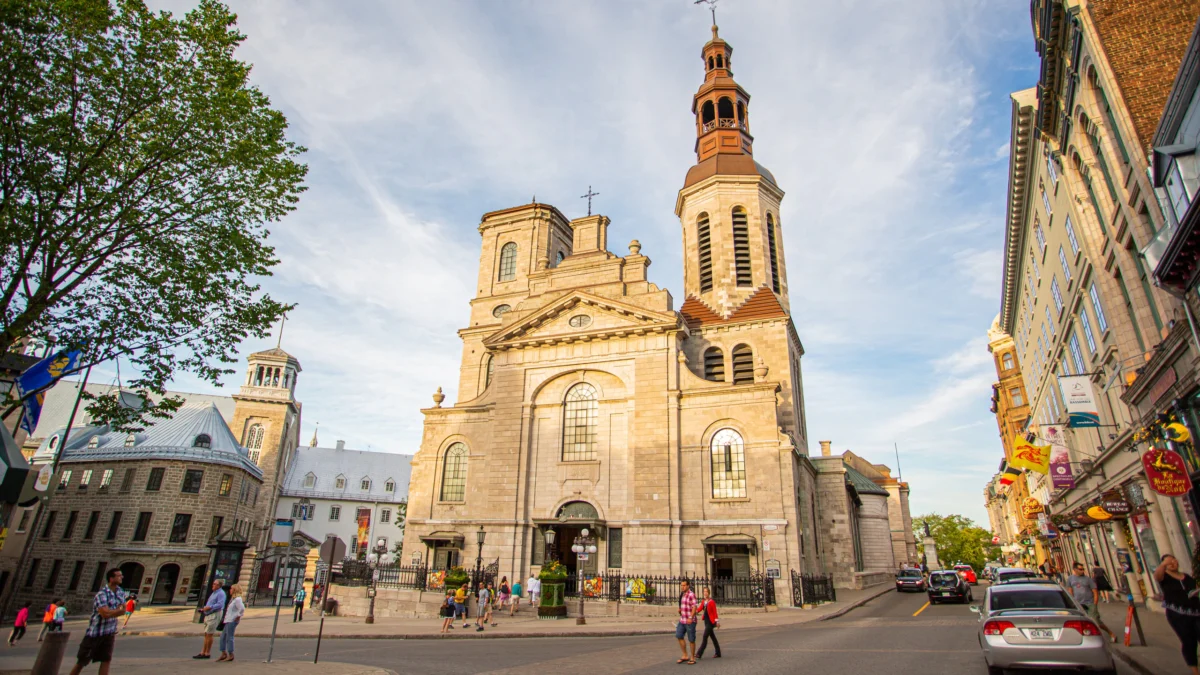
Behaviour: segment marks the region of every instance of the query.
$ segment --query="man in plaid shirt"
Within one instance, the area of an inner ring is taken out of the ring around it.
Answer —
[[[679,602],[680,619],[676,627],[675,635],[681,646],[682,658],[677,661],[678,664],[695,664],[696,616],[698,608],[698,601],[687,580],[682,580],[681,585],[681,591]],[[691,655],[689,657],[688,648],[690,642]]]
[[[118,619],[124,612],[124,605],[127,596],[125,590],[120,587],[123,578],[122,571],[114,568],[107,572],[107,586],[101,589],[94,599],[92,612],[87,630],[78,650],[77,661],[69,675],[79,675],[84,667],[93,661],[99,663],[99,675],[108,675],[118,626]]]

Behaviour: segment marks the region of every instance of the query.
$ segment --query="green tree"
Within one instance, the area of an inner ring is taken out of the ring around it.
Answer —
[[[943,516],[931,513],[913,519],[913,530],[919,552],[924,555],[924,539],[926,535],[926,525],[937,547],[937,557],[942,566],[947,568],[960,563],[971,565],[977,572],[981,570],[985,563],[998,555],[998,547],[992,544],[993,533],[978,526],[968,518],[958,515]]]
[[[119,407],[115,396],[91,401],[89,412],[130,431],[151,418],[169,416],[183,401],[161,396],[172,377],[182,371],[215,383],[235,360],[237,345],[249,336],[262,337],[289,307],[262,292],[256,280],[278,263],[265,226],[295,209],[308,168],[298,160],[304,149],[286,139],[287,120],[249,80],[250,66],[233,55],[245,37],[236,30],[236,16],[215,0],[204,0],[183,18],[149,11],[141,0],[0,0],[0,359],[31,341],[83,349],[86,364],[119,359],[136,371],[123,383],[148,400],[141,412]]]

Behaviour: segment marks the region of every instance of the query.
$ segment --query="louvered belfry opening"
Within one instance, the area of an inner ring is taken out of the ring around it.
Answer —
[[[697,224],[698,259],[700,280],[700,289],[702,293],[711,291],[713,286],[712,271],[711,242],[709,224],[709,216],[705,211],[698,216]]]
[[[706,380],[724,382],[725,380],[725,369],[723,353],[721,349],[716,347],[711,347],[704,352],[704,376]]]
[[[734,250],[735,256],[736,285],[740,287],[752,287],[751,261],[749,246],[749,236],[746,211],[740,207],[736,207],[732,213]]]
[[[753,355],[752,350],[748,345],[742,344],[735,347],[732,352],[733,384],[748,384],[754,382],[753,363]]]
[[[772,289],[778,295],[781,291],[775,227],[774,216],[768,212],[767,219],[769,254],[769,259],[772,276]]]

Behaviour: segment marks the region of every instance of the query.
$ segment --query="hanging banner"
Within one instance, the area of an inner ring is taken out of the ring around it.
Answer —
[[[1099,427],[1100,423],[1098,409],[1095,399],[1090,376],[1085,375],[1059,376],[1059,382],[1065,406],[1069,416],[1069,427],[1074,428]]]
[[[1065,442],[1063,431],[1061,425],[1042,425],[1041,434],[1051,445],[1050,464],[1050,475],[1053,489],[1072,489],[1076,486],[1070,461],[1070,454]]]
[[[1192,486],[1184,461],[1180,455],[1172,450],[1163,448],[1152,448],[1141,457],[1150,488],[1161,495],[1174,497],[1181,496],[1191,490]]]
[[[370,529],[371,509],[367,508],[359,508],[356,513],[357,527],[356,538],[357,542],[355,551],[365,553],[369,550],[370,546],[369,538],[370,534]]]

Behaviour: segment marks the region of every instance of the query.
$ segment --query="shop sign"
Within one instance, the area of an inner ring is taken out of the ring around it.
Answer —
[[[1095,518],[1094,518],[1085,512],[1080,512],[1072,515],[1073,522],[1072,524],[1078,529],[1094,524],[1100,520]]]
[[[1150,488],[1161,495],[1174,497],[1181,496],[1187,493],[1193,487],[1182,457],[1172,450],[1163,448],[1152,448],[1141,457]]]
[[[1177,374],[1173,366],[1166,369],[1154,382],[1149,388],[1146,395],[1148,399],[1151,403],[1156,403],[1177,381]]]
[[[1075,481],[1070,463],[1070,457],[1060,425],[1043,425],[1041,431],[1051,446],[1050,465],[1050,475],[1053,489],[1074,489]]]
[[[1106,521],[1112,519],[1112,514],[1105,510],[1100,504],[1089,507],[1086,511],[1087,516],[1097,521]]]
[[[1059,377],[1059,381],[1069,419],[1069,427],[1076,428],[1099,427],[1100,421],[1090,376],[1086,375],[1076,375]]]
[[[1039,514],[1043,514],[1043,505],[1035,497],[1029,497],[1022,503],[1022,514],[1026,520],[1034,520],[1038,518]]]
[[[1099,503],[1102,508],[1113,517],[1123,517],[1128,515],[1132,510],[1131,504],[1119,491],[1113,490],[1103,494]]]

